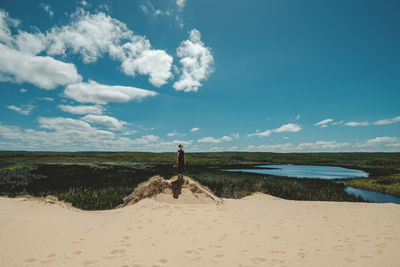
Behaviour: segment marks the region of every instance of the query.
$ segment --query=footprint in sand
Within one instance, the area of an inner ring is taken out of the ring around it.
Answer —
[[[352,263],[357,262],[353,259],[351,259],[346,257],[345,260],[350,263]]]
[[[24,262],[31,263],[37,260],[34,258],[27,258],[29,259],[25,259]]]
[[[79,251],[74,251],[73,253],[74,255],[78,255],[82,254],[82,251],[81,251],[77,250]]]
[[[86,260],[82,262],[84,266],[96,264],[97,262],[97,260]]]
[[[166,259],[159,259],[159,262],[163,264],[165,264],[169,261]]]
[[[303,252],[300,252],[299,251],[298,256],[303,258],[307,255]]]
[[[263,263],[267,260],[266,259],[262,257],[255,257],[251,258],[251,259],[254,264]]]
[[[130,238],[130,236],[124,236],[122,237],[126,240],[129,240]]]
[[[114,249],[116,250],[112,250],[110,253],[113,255],[120,254],[124,254],[125,252],[125,250],[121,249]]]
[[[185,250],[185,253],[188,254],[192,254],[193,252],[193,250]]]
[[[286,252],[279,250],[271,250],[269,251],[275,254],[286,254]]]

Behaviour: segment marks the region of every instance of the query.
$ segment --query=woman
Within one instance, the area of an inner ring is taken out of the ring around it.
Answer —
[[[179,149],[177,153],[176,165],[175,165],[178,169],[178,179],[182,178],[183,180],[184,165],[186,164],[186,160],[185,155],[183,149],[183,145],[179,144]]]

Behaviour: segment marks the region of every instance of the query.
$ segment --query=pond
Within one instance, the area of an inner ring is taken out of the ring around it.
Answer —
[[[223,171],[243,172],[264,174],[297,178],[310,178],[331,179],[368,177],[369,174],[360,170],[329,166],[309,165],[289,165],[263,165],[255,166],[257,169],[227,169]],[[400,197],[369,190],[364,190],[351,187],[346,187],[346,193],[361,197],[367,201],[378,203],[393,203],[400,204]]]
[[[328,179],[349,178],[364,177],[368,177],[368,173],[360,170],[350,169],[345,168],[341,167],[328,166],[310,165],[292,165],[288,164],[286,165],[266,165],[254,166],[259,169],[229,169],[224,171],[239,171],[244,172],[265,174],[272,175],[289,177],[302,178],[313,178]]]

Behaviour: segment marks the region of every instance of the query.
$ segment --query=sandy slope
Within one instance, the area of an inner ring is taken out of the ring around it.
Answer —
[[[359,203],[294,201],[280,199],[265,194],[257,193],[239,200],[223,199],[223,203],[216,204],[209,201],[196,202],[190,191],[184,189],[176,200],[168,193],[163,192],[152,197],[141,200],[135,204],[108,211],[83,211],[58,203],[50,203],[42,200],[0,197],[0,266],[217,266],[400,266],[400,205]]]

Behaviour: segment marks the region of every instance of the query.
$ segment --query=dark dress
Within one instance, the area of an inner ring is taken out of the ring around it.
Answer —
[[[183,174],[184,170],[184,151],[182,150],[178,150],[179,153],[178,158],[178,174]]]

